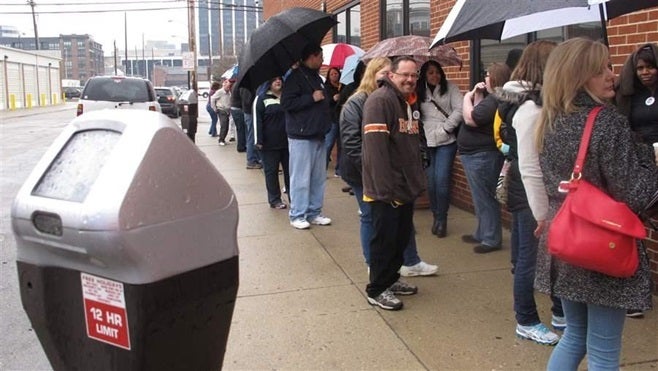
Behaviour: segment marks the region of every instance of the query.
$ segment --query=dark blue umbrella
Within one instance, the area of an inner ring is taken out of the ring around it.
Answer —
[[[252,33],[239,58],[239,67],[238,84],[253,91],[262,83],[276,76],[281,76],[289,69],[292,64],[300,59],[302,51],[306,45],[314,44],[319,46],[326,33],[337,23],[333,15],[307,8],[292,8],[283,11],[271,17]]]

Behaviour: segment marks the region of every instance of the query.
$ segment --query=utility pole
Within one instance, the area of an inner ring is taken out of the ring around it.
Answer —
[[[144,78],[148,80],[149,78],[149,72],[148,63],[146,59],[145,58],[145,48],[144,37],[144,33],[142,33],[142,58],[144,62],[145,66],[145,74]]]
[[[126,66],[125,69],[124,74],[125,76],[129,76],[128,71],[128,50],[127,43],[128,45],[127,39],[128,41],[127,32],[127,12],[124,12],[124,41],[125,61]],[[131,67],[131,71],[132,73],[132,69]]]
[[[40,50],[38,31],[36,19],[35,8],[36,4],[35,4],[34,0],[28,0],[28,5],[30,5],[32,14],[34,31],[35,39],[35,48],[36,50]]]
[[[113,44],[114,66],[114,71],[115,77],[117,74],[117,53],[116,40],[114,40]]]
[[[208,65],[207,72],[208,80],[211,81],[212,65],[212,54],[211,39],[210,41],[211,36],[209,32],[207,39],[208,43]]]
[[[195,31],[196,27],[195,22],[195,7],[194,0],[188,0],[188,36],[189,50],[193,55],[193,69],[191,75],[191,86],[194,91],[198,92],[197,75],[197,71],[198,63],[197,59],[196,40],[196,35]]]
[[[36,80],[37,100],[37,106],[41,106],[40,86],[39,77],[39,69],[38,52],[40,49],[37,24],[36,20],[35,9],[35,2],[32,0],[28,0],[28,3],[31,7],[33,22],[34,31],[35,39],[35,64],[36,74],[35,76]]]

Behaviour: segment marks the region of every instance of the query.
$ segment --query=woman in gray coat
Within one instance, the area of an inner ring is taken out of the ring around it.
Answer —
[[[609,103],[614,97],[614,75],[608,66],[609,56],[607,47],[601,43],[576,37],[565,42],[554,49],[548,59],[543,80],[543,106],[538,125],[537,140],[540,162],[549,203],[548,221],[552,220],[564,200],[564,194],[558,191],[558,183],[570,178],[588,113],[596,106],[603,106],[596,119],[582,174],[583,178],[637,212],[641,211],[658,187],[658,172],[651,147],[634,140],[628,120]],[[640,260],[638,271],[631,278],[616,278],[568,264],[549,255],[546,245],[548,226],[541,237],[537,260],[535,287],[540,291],[562,299],[567,324],[565,332],[549,360],[547,370],[576,370],[586,354],[589,369],[602,370],[618,370],[622,335],[626,310],[632,308],[647,310],[651,307],[651,285],[649,263],[646,251],[641,242],[637,244]]]

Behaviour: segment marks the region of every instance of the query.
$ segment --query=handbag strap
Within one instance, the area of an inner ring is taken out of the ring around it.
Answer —
[[[603,107],[604,106],[596,106],[589,112],[583,133],[580,145],[575,164],[573,170],[572,174],[571,179],[580,179],[582,175],[581,173],[585,159],[593,128],[596,117]]]

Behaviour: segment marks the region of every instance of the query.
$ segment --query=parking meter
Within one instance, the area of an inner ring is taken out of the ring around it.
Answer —
[[[198,99],[196,91],[191,89],[182,93],[179,99],[179,106],[181,114],[181,126],[191,140],[195,143],[195,135],[197,131],[198,113]]]
[[[238,250],[237,241],[238,205],[232,189],[207,158],[180,130],[172,121],[159,113],[139,110],[102,110],[87,113],[74,119],[50,147],[22,186],[12,206],[12,226],[17,243],[17,264],[22,304],[53,368],[57,370],[216,370],[221,369],[238,286]]]

